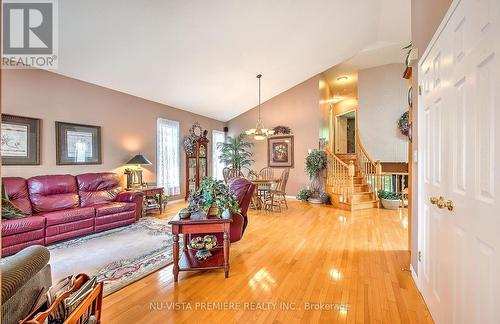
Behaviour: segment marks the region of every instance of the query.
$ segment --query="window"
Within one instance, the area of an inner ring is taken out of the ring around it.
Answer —
[[[180,194],[180,157],[179,148],[180,144],[179,133],[179,122],[158,118],[157,123],[157,182],[158,186],[163,186],[166,194],[171,195],[176,195]]]
[[[225,133],[221,131],[213,130],[212,133],[213,133],[212,138],[212,173],[213,177],[219,180],[223,180],[223,169],[225,166],[219,159],[220,151],[217,147],[217,144],[225,142]]]

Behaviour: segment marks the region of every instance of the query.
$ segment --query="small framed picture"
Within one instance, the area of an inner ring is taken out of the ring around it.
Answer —
[[[77,124],[61,122],[56,122],[56,165],[74,165],[97,164],[102,164],[101,153],[101,127],[99,126]]]
[[[287,135],[285,136],[276,136],[268,138],[268,167],[293,167],[294,163],[294,137],[291,135]]]
[[[1,147],[2,165],[40,165],[40,119],[17,116],[12,115],[2,114],[1,127]]]

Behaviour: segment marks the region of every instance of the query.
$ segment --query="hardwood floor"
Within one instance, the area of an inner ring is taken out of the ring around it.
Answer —
[[[172,323],[176,322],[233,323],[286,323],[293,322],[318,323],[433,323],[432,319],[408,272],[401,269],[408,266],[409,253],[403,250],[408,246],[406,236],[406,216],[399,211],[373,209],[350,212],[323,206],[313,206],[291,200],[289,210],[282,213],[275,213],[250,211],[248,227],[242,240],[232,245],[230,253],[231,270],[229,279],[224,279],[223,271],[192,273],[180,272],[178,285],[174,285],[171,265],[105,298],[103,304],[103,323]],[[161,218],[170,218],[183,204],[173,204],[167,208]]]

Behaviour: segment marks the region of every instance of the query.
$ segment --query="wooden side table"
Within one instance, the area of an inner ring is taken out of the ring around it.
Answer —
[[[227,219],[207,216],[203,211],[192,213],[189,219],[181,219],[177,213],[168,223],[172,225],[173,245],[173,270],[174,282],[178,282],[178,275],[179,271],[193,271],[217,269],[224,269],[225,273],[225,278],[228,278],[229,272],[230,225],[232,221],[232,217]],[[223,233],[223,241],[221,246],[219,241],[217,247],[211,250],[212,256],[206,260],[200,261],[195,257],[196,251],[188,248],[188,234],[205,234],[208,233]],[[180,254],[179,247],[179,235],[182,234],[184,243],[183,245],[182,254]]]
[[[125,190],[130,191],[136,191],[143,192],[145,196],[146,197],[150,196],[159,197],[157,198],[159,205],[158,207],[146,208],[143,204],[143,212],[142,210],[143,217],[148,211],[159,210],[160,214],[164,213],[163,212],[163,196],[164,188],[162,187],[146,187],[144,188],[128,188]]]

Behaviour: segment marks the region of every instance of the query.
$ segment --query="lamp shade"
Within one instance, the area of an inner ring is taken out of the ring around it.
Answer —
[[[127,162],[127,164],[138,165],[151,165],[152,163],[145,157],[141,154],[137,154],[131,159]]]

